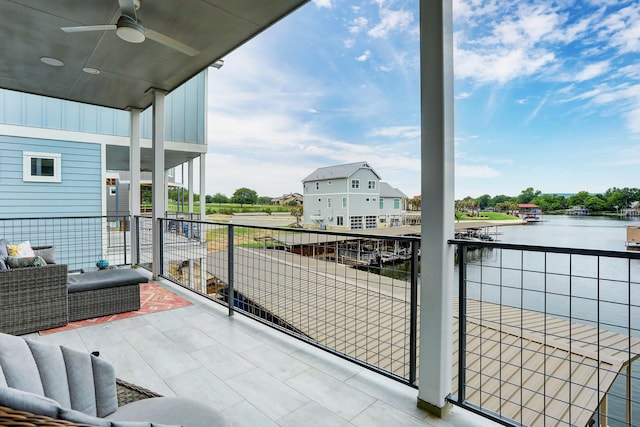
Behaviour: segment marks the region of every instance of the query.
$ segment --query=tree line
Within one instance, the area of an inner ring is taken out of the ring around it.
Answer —
[[[568,197],[561,194],[544,194],[530,186],[515,197],[503,195],[492,196],[486,194],[476,198],[468,197],[456,201],[456,207],[463,209],[480,210],[486,208],[494,208],[499,211],[512,211],[517,210],[517,205],[530,203],[539,206],[544,212],[560,211],[576,206],[583,206],[594,212],[615,212],[630,207],[633,202],[640,201],[640,188],[621,188],[613,187],[602,193],[593,194],[586,191],[581,191]]]

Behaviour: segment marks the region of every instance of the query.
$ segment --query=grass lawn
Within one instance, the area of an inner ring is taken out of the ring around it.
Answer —
[[[518,217],[511,215],[503,213],[495,212],[480,212],[478,216],[470,217],[472,216],[467,216],[467,212],[456,212],[456,220],[466,220],[470,221],[479,220],[515,220],[519,219]]]

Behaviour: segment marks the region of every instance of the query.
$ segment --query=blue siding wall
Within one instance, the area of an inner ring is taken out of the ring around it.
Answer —
[[[101,169],[101,145],[95,144],[0,136],[0,218],[71,216],[101,215],[101,196],[102,192]],[[62,179],[60,183],[23,182],[23,151],[61,153],[61,175]]]
[[[0,89],[0,123],[14,125],[121,136],[129,136],[130,123],[129,112],[68,101]],[[206,116],[205,95],[205,73],[203,72],[193,78],[167,96],[165,106],[165,139],[169,141],[205,144],[204,132]],[[152,112],[150,107],[142,113],[142,137],[150,139],[152,135]]]

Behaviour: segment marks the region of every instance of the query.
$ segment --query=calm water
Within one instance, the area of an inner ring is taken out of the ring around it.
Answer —
[[[473,262],[467,267],[467,292],[469,297],[546,313],[572,321],[608,329],[625,335],[640,336],[640,260],[632,260],[550,254],[504,250],[483,250],[472,255]],[[625,252],[626,226],[640,220],[617,219],[602,217],[546,216],[543,223],[497,227],[497,239],[504,243],[606,250]],[[624,399],[620,397],[625,395],[624,374],[613,385],[609,399],[609,413],[619,420],[609,419],[609,426],[624,426]],[[640,420],[640,366],[637,361],[632,364],[633,425]]]
[[[513,226],[498,227],[498,240],[505,243],[512,243],[577,248],[625,251],[626,226],[635,222],[640,222],[640,218],[630,219],[616,219],[605,217],[593,217],[563,216],[546,215],[541,223]]]

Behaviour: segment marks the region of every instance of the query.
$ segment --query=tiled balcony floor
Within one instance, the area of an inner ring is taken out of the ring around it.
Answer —
[[[193,302],[192,306],[47,335],[29,334],[30,338],[63,345],[85,351],[100,351],[100,355],[114,364],[118,377],[168,396],[188,396],[220,409],[235,426],[462,426],[477,427],[494,425],[488,421],[457,407],[443,420],[429,415],[416,407],[417,391],[301,342],[240,315],[228,317],[224,307],[189,292],[171,283],[160,283]]]

